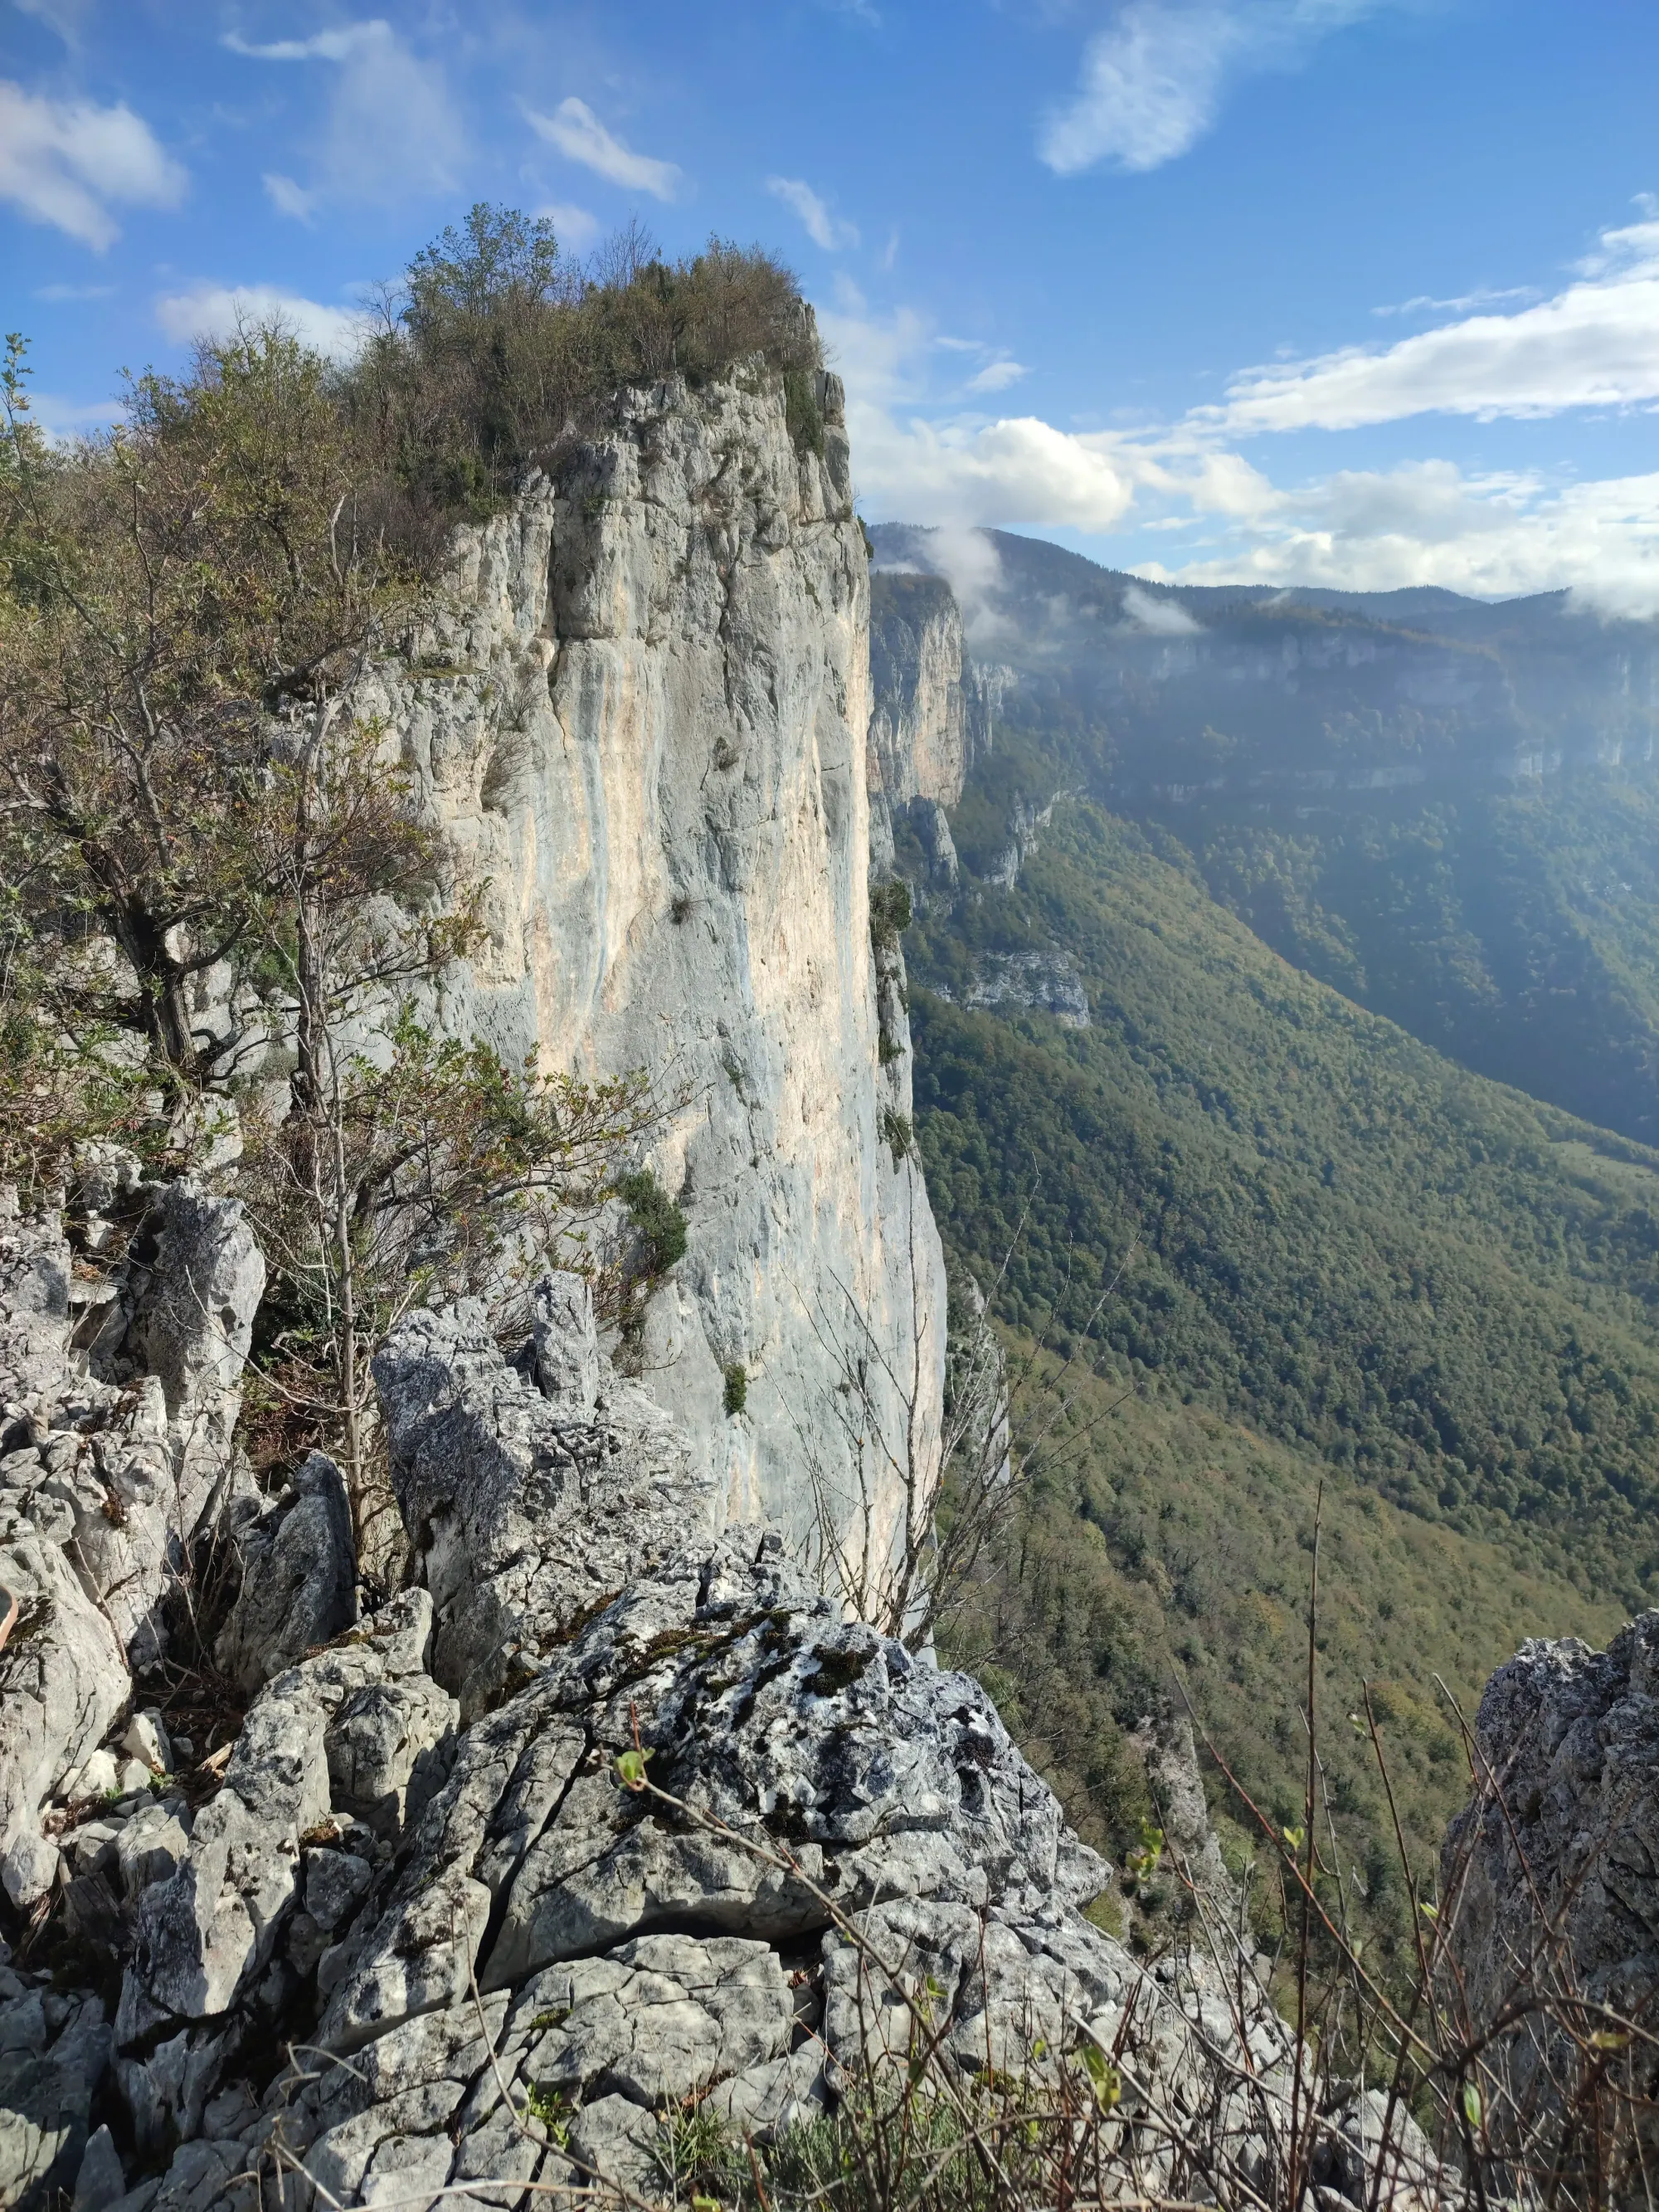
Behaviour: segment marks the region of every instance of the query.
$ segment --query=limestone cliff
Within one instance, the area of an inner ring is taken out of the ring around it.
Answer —
[[[822,450],[793,442],[775,379],[744,371],[694,393],[679,380],[623,397],[611,426],[531,485],[508,514],[463,535],[450,607],[371,695],[449,836],[462,877],[487,883],[488,947],[445,993],[446,1023],[591,1077],[648,1070],[668,1104],[651,1163],[690,1217],[690,1249],[648,1313],[642,1379],[684,1421],[718,1519],[765,1517],[798,1540],[812,1539],[819,1498],[829,1497],[842,1540],[884,1546],[906,1509],[897,1466],[928,1469],[937,1452],[944,1307],[940,1248],[918,1168],[908,1152],[908,1040],[879,1022],[868,905],[869,574],[852,494],[838,380],[821,378]],[[860,1471],[841,1370],[874,1346],[880,1438]],[[725,1373],[746,1370],[747,1411],[724,1413]]]
[[[961,796],[969,763],[963,692],[963,637],[960,609],[948,584],[939,577],[878,572],[872,579],[872,705],[869,732],[871,775],[895,808],[920,797],[953,807]]]

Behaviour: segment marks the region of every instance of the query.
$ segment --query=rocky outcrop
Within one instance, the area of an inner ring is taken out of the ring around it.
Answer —
[[[910,1373],[920,1338],[919,1453],[937,1455],[944,1304],[940,1249],[916,1165],[890,1133],[910,1115],[908,1051],[882,1051],[868,911],[868,562],[855,516],[838,380],[822,380],[823,453],[793,443],[777,380],[757,368],[692,393],[678,380],[622,396],[610,429],[573,452],[495,523],[462,535],[450,610],[366,691],[446,832],[459,878],[485,885],[486,946],[448,981],[438,1012],[453,1028],[586,1075],[650,1072],[663,1108],[650,1164],[690,1219],[689,1249],[647,1310],[637,1363],[644,1389],[678,1411],[717,1520],[764,1518],[804,1539],[825,1504],[842,1541],[889,1543],[900,1502],[892,1485],[876,1498],[869,1530],[836,1397],[842,1361],[868,1325],[896,1373]],[[748,1379],[744,1412],[726,1413],[726,1372],[739,1365]],[[881,1414],[896,1436],[908,1425],[896,1396]]]
[[[1508,2021],[1486,2063],[1509,2092],[1492,2104],[1498,2150],[1516,2149],[1516,2130],[1534,2122],[1559,2136],[1562,2114],[1576,2104],[1583,2124],[1580,2156],[1589,2157],[1597,2133],[1633,2160],[1659,2144],[1648,2103],[1659,2083],[1651,2041],[1659,2027],[1659,1611],[1643,1613],[1602,1653],[1575,1639],[1530,1641],[1489,1680],[1476,1718],[1476,1786],[1470,1802],[1450,1826],[1443,1854],[1440,1911],[1449,2013],[1476,2033]],[[1620,2201],[1617,2176],[1605,2201]]]
[[[289,2203],[353,2203],[477,2182],[496,2204],[599,2174],[659,2197],[671,2143],[660,2118],[690,2099],[760,2139],[828,2106],[869,2066],[907,2060],[924,2005],[946,2063],[963,2075],[1052,2063],[1082,2036],[1117,2052],[1147,2112],[1228,2106],[1227,2125],[1264,2171],[1273,2155],[1259,2094],[1231,2091],[1212,2057],[1223,2043],[1269,2082],[1282,2078],[1283,2036],[1264,2003],[1242,2031],[1221,1981],[1199,1963],[1153,1975],[1079,1911],[1110,1881],[1011,1743],[984,1692],[856,1622],[800,1575],[777,1531],[728,1528],[624,1564],[625,1587],[590,1601],[614,1571],[617,1528],[571,1503],[595,1463],[619,1486],[629,1479],[628,1389],[591,1351],[591,1325],[567,1282],[540,1292],[538,1332],[517,1363],[490,1364],[465,1310],[417,1317],[392,1340],[379,1370],[405,1512],[448,1530],[418,1554],[441,1583],[474,1541],[481,1567],[546,1516],[537,1558],[505,1604],[479,1608],[512,1654],[492,1665],[473,1631],[448,1666],[498,1687],[466,1720],[424,1669],[434,1592],[414,1590],[267,1685],[253,1705],[217,1796],[196,1813],[184,1858],[143,1892],[115,2032],[117,2071],[139,2141],[184,2140],[151,2206],[253,2202],[252,2173],[289,2170]],[[1146,2172],[1175,2172],[1179,2147],[1152,2142]],[[619,1440],[595,1462],[572,1448],[595,1432]],[[296,2058],[276,2065],[277,2021]],[[368,1725],[390,1701],[401,1723]]]
[[[963,684],[963,635],[960,609],[948,584],[940,578],[882,570],[872,578],[870,779],[895,811],[920,799],[950,809],[960,800],[969,762]]]
[[[357,1618],[356,1564],[349,1498],[339,1469],[325,1453],[313,1451],[269,1510],[235,1532],[233,1539],[240,1557],[241,1585],[216,1649],[216,1663],[240,1688],[251,1694],[318,1645],[330,1642]]]
[[[375,1357],[374,1371],[385,1412],[395,1492],[438,1620],[434,1673],[459,1696],[468,1718],[497,1701],[504,1686],[533,1668],[544,1649],[565,1640],[574,1625],[716,1522],[716,1503],[684,1434],[641,1389],[599,1364],[589,1289],[579,1277],[549,1277],[536,1291],[537,1328],[520,1368],[505,1361],[478,1303],[411,1316]]]
[[[129,1253],[101,1277],[76,1267],[58,1219],[0,1218],[0,1620],[7,1620],[0,1657],[0,1880],[15,1905],[31,1908],[51,1893],[60,1854],[41,1832],[41,1808],[79,1772],[130,1700],[129,1662],[145,1663],[161,1649],[161,1601],[197,1534],[225,1505],[234,1475],[229,1441],[264,1267],[238,1203],[182,1182],[136,1191]]]

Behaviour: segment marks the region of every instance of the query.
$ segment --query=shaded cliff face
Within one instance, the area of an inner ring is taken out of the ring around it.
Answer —
[[[894,809],[920,797],[951,807],[960,799],[969,763],[963,696],[963,639],[961,611],[947,582],[933,576],[879,573],[872,578],[872,618],[871,654],[870,777]]]
[[[385,675],[379,704],[451,841],[462,878],[487,883],[488,945],[446,994],[446,1022],[594,1078],[647,1069],[673,1104],[652,1145],[651,1164],[690,1217],[689,1251],[649,1309],[642,1365],[648,1387],[686,1420],[719,1514],[765,1517],[807,1539],[826,1497],[843,1540],[887,1542],[904,1507],[897,1467],[929,1468],[937,1451],[945,1310],[940,1248],[918,1170],[901,1146],[909,1109],[909,1060],[902,1007],[878,1013],[868,908],[868,570],[855,518],[837,380],[822,378],[823,452],[796,450],[775,380],[757,371],[692,394],[679,382],[624,396],[613,427],[530,489],[507,515],[464,538],[453,602],[406,672]],[[879,1347],[880,1437],[848,1419],[842,1365]],[[747,1369],[747,1412],[723,1413],[726,1369]]]

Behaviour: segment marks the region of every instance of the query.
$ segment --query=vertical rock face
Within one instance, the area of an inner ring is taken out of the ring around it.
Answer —
[[[870,725],[871,779],[894,810],[920,798],[949,808],[960,800],[969,761],[963,684],[963,636],[960,610],[949,585],[942,578],[882,572],[873,577],[871,661],[872,696]]]
[[[449,837],[462,879],[485,883],[489,942],[447,994],[446,1023],[591,1077],[648,1070],[665,1107],[649,1161],[690,1218],[689,1251],[649,1308],[641,1364],[647,1385],[685,1419],[717,1518],[767,1516],[799,1537],[811,1535],[826,1498],[842,1539],[886,1544],[902,1502],[890,1475],[861,1496],[836,1384],[869,1332],[906,1389],[889,1389],[883,1423],[902,1454],[937,1455],[944,1305],[939,1244],[919,1172],[907,1150],[909,1059],[880,1032],[868,910],[868,566],[852,495],[838,380],[821,377],[822,452],[796,449],[776,380],[758,368],[693,393],[679,380],[623,396],[612,425],[532,485],[507,515],[464,537],[452,610],[368,702],[384,714]],[[745,1370],[745,1411],[726,1413],[727,1370]]]
[[[1659,2132],[1651,2106],[1656,2070],[1650,2039],[1659,1978],[1659,1611],[1642,1613],[1601,1653],[1576,1639],[1531,1640],[1487,1682],[1476,1721],[1475,1791],[1449,1829],[1442,1859],[1441,1929],[1448,1951],[1448,2008],[1455,2021],[1492,2033],[1488,2063],[1510,2087],[1515,2106],[1559,2136],[1563,2114],[1577,2106],[1580,2121],[1600,2107],[1605,2138],[1619,2141],[1620,2154],[1652,2160]],[[1496,2121],[1499,2150],[1521,2148],[1505,2113]],[[1621,2202],[1618,2186],[1602,2201]]]

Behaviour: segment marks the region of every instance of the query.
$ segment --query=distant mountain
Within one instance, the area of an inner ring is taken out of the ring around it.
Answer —
[[[1576,610],[1565,592],[1490,605],[1435,589],[1369,594],[1247,586],[1175,586],[1147,582],[1042,541],[1000,532],[977,532],[971,591],[963,588],[960,540],[938,532],[888,524],[872,532],[880,566],[957,576],[972,656],[1002,664],[1094,729],[1100,774],[1115,793],[1185,798],[1201,793],[1315,794],[1361,789],[1524,785],[1575,766],[1650,763],[1659,733],[1659,625],[1604,620]]]
[[[1151,585],[1038,540],[988,532],[964,565],[959,540],[888,525],[873,532],[879,563],[970,578],[963,597],[969,659],[1005,668],[994,726],[951,822],[956,847],[970,870],[995,872],[1018,821],[1068,788],[1176,840],[1212,892],[1284,957],[1470,1067],[1649,1144],[1659,1133],[1659,623],[1601,621],[1559,592],[1491,605],[1435,589],[1373,593]]]

